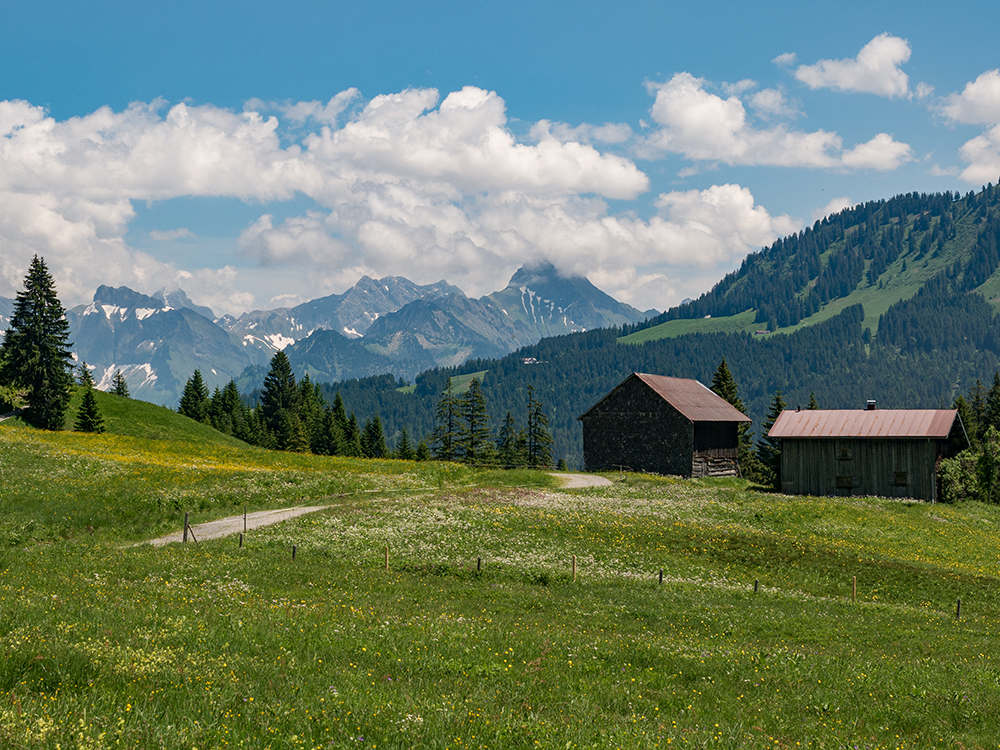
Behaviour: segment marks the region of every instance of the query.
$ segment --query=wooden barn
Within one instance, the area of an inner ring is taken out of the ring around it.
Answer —
[[[780,438],[781,460],[781,488],[786,494],[831,495],[866,495],[911,498],[934,501],[938,499],[937,463],[940,459],[951,457],[970,445],[963,425],[956,410],[903,410],[877,409],[874,402],[869,402],[868,408],[861,410],[787,410],[781,413],[769,432],[769,436]]]
[[[623,468],[634,471],[695,477],[734,475],[738,473],[738,425],[752,420],[697,380],[633,373],[578,419],[583,422],[584,467],[590,471]]]

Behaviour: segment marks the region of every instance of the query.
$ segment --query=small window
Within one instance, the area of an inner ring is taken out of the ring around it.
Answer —
[[[908,477],[906,471],[895,471],[894,474],[893,484],[896,486],[906,486],[908,483]]]
[[[837,476],[837,489],[850,489],[854,487],[853,477],[849,475],[844,476]]]
[[[852,454],[852,450],[849,448],[841,448],[838,452],[838,456],[839,460],[850,460],[853,458]]]

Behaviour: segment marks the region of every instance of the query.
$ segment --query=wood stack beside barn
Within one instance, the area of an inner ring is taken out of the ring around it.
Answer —
[[[874,402],[869,402],[868,408],[861,410],[786,410],[781,413],[768,434],[781,440],[780,478],[782,491],[787,494],[830,495],[866,495],[913,498],[934,501],[939,497],[938,464],[941,459],[952,457],[970,445],[957,410],[915,410],[877,409]]]
[[[694,477],[737,475],[738,471],[738,427],[750,419],[697,380],[638,373],[633,373],[579,418],[583,425],[584,463],[587,471],[624,469],[633,471]]]

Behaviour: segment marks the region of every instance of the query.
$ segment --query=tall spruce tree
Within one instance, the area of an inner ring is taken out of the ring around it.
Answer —
[[[746,408],[739,394],[739,389],[724,357],[713,374],[711,390],[724,399],[740,412],[746,414]],[[760,473],[753,445],[753,436],[750,423],[743,422],[738,424],[737,430],[738,442],[738,453],[737,458],[740,472],[743,477],[754,478]]]
[[[542,408],[542,404],[534,398],[534,390],[532,385],[527,386],[528,397],[527,420],[527,461],[530,466],[537,467],[547,467],[552,465],[551,448],[553,441],[549,428],[549,420]]]
[[[526,456],[518,449],[525,441],[523,431],[518,431],[513,415],[508,411],[499,432],[497,440],[497,455],[501,466],[511,468],[526,463]]]
[[[269,371],[264,380],[260,396],[260,408],[264,423],[269,431],[274,435],[279,449],[284,450],[289,449],[292,442],[299,443],[299,430],[305,431],[298,414],[301,401],[301,394],[287,357],[283,351],[279,351],[271,359]]]
[[[401,429],[401,435],[395,453],[395,458],[402,460],[415,460],[415,450],[410,441],[407,427],[403,426]]]
[[[209,409],[210,405],[209,391],[201,376],[200,370],[196,369],[185,385],[178,407],[178,413],[200,422],[209,423],[210,419]]]
[[[462,427],[459,442],[459,457],[466,463],[484,462],[494,454],[485,397],[477,378],[473,378],[467,391],[461,399],[460,412]]]
[[[461,426],[461,401],[454,393],[452,379],[449,378],[435,411],[436,427],[430,441],[434,444],[434,454],[437,459],[449,461],[454,460],[460,457]]]
[[[44,429],[54,430],[63,428],[73,382],[71,353],[69,349],[69,325],[65,317],[65,310],[57,296],[53,280],[43,260],[35,254],[23,283],[25,288],[18,292],[6,333],[0,346],[0,383],[26,389],[29,410],[26,416],[31,423]]]
[[[386,458],[387,451],[382,423],[379,414],[375,416],[367,420],[362,431],[361,442],[362,454],[368,458]]]

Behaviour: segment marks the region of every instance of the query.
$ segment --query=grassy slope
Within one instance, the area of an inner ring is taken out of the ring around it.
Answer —
[[[127,534],[78,534],[79,518],[64,541],[44,543],[44,533],[3,537],[0,553],[0,746],[13,748],[96,747],[658,747],[995,747],[1000,739],[1000,665],[994,663],[1000,629],[1000,513],[995,507],[926,505],[876,499],[789,498],[755,492],[740,482],[620,477],[613,488],[563,492],[495,487],[513,478],[443,465],[325,459],[179,441],[35,432],[18,427],[0,430],[0,510],[39,530],[73,507],[132,520]],[[214,510],[223,491],[267,505],[329,498],[333,510],[249,534],[241,551],[233,539],[162,549],[117,546],[116,538],[154,535],[163,524],[147,502],[152,495]],[[514,481],[539,482],[538,474],[520,474]],[[851,581],[857,576],[858,602],[851,602]]]
[[[84,533],[103,539],[133,539],[180,528],[185,511],[194,513],[192,523],[252,509],[321,501],[337,494],[418,489],[472,481],[478,474],[456,465],[382,461],[302,455],[257,449],[162,407],[97,392],[98,403],[108,430],[103,434],[38,431],[13,418],[0,425],[0,487],[0,545],[32,539],[74,538]],[[67,423],[72,424],[81,394],[76,392]]]
[[[863,305],[865,312],[864,326],[877,333],[879,318],[889,307],[899,301],[913,297],[925,283],[964,255],[972,240],[974,213],[970,213],[956,221],[956,238],[947,242],[941,254],[914,260],[913,254],[903,253],[871,286],[864,278],[848,296],[829,302],[816,313],[794,326],[780,328],[775,332],[790,333],[803,327],[825,321],[837,315],[847,307],[859,303]],[[754,311],[747,311],[738,315],[719,318],[668,321],[655,327],[643,330],[619,339],[620,343],[636,344],[662,338],[672,338],[691,333],[756,331],[767,326],[754,322]],[[978,290],[1000,311],[1000,268]],[[836,243],[829,252],[838,249],[841,243]]]

